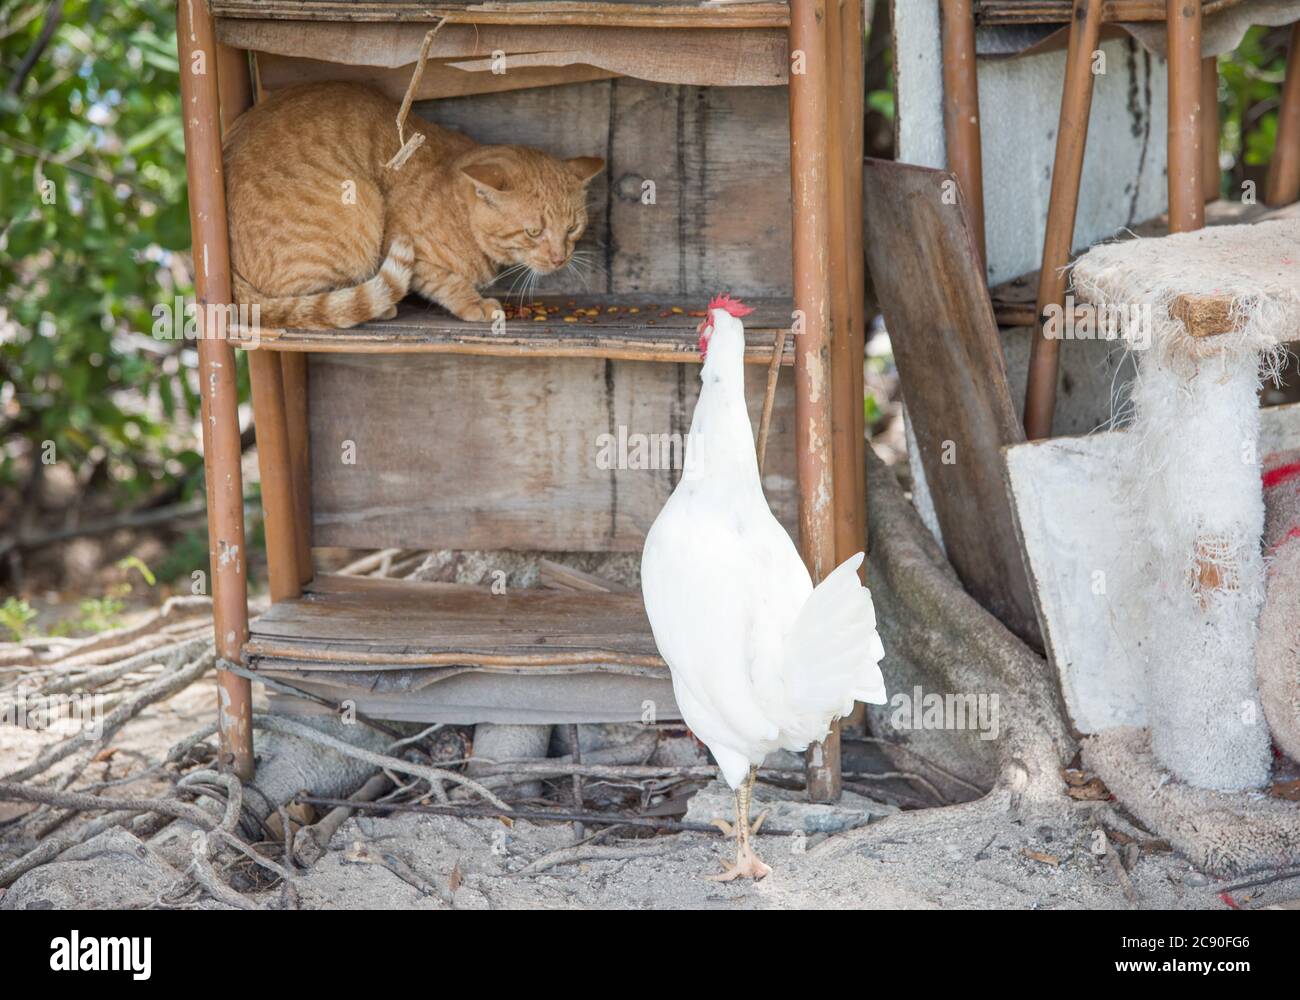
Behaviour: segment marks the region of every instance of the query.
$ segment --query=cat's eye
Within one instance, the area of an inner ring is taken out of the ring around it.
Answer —
[[[581,223],[575,223],[568,228],[568,234],[572,235],[576,233],[581,227]]]
[[[527,228],[525,231],[530,238],[536,238],[540,236],[542,231],[541,228]]]

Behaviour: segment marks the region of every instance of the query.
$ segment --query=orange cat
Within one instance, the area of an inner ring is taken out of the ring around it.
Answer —
[[[422,132],[427,140],[398,171],[384,167],[399,148],[396,123],[398,104],[359,84],[305,84],[277,92],[238,119],[223,144],[231,249],[237,301],[261,306],[261,322],[277,326],[346,328],[375,318],[389,318],[409,288],[467,321],[490,321],[500,304],[478,292],[505,265],[520,265],[545,275],[567,264],[587,222],[585,186],[605,164],[597,157],[562,160],[523,146],[482,146],[462,134],[408,116],[405,132]]]

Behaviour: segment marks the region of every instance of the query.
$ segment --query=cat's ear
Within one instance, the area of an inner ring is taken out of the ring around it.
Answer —
[[[598,157],[578,157],[564,161],[567,167],[573,175],[577,177],[583,184],[587,183],[599,173],[605,167],[605,161]]]
[[[490,162],[481,162],[466,165],[461,168],[462,174],[469,178],[474,185],[477,195],[485,200],[491,201],[493,195],[502,193],[508,190],[508,183],[505,169],[501,164]]]

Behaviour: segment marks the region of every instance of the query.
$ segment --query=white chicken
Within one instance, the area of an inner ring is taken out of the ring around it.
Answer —
[[[675,698],[687,725],[712,753],[736,797],[736,862],[716,879],[761,878],[770,872],[751,847],[750,803],[757,766],[776,748],[800,751],[827,735],[833,720],[851,712],[855,700],[881,704],[887,700],[879,663],[884,655],[870,594],[856,576],[864,554],[847,559],[814,589],[809,572],[787,532],[773,516],[762,491],[743,382],[744,329],[740,318],[753,311],[726,295],[714,298],[700,326],[703,382],[690,429],[682,478],[648,533],[640,566],[644,603],[659,651],[670,668]]]

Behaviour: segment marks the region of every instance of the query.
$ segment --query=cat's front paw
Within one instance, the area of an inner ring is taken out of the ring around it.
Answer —
[[[458,318],[468,322],[492,322],[499,316],[504,318],[504,311],[500,302],[495,299],[483,299],[458,313]]]

